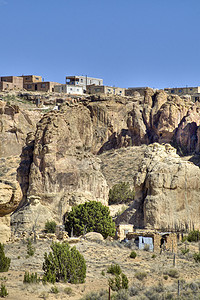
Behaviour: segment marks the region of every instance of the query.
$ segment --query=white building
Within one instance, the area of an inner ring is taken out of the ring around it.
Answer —
[[[56,85],[54,88],[54,92],[63,93],[78,95],[83,95],[83,86],[76,86],[64,84],[60,84],[62,85]]]
[[[67,76],[66,79],[66,84],[70,86],[82,86],[85,93],[87,89],[88,84],[89,85],[93,85],[102,86],[103,84],[103,79],[89,77],[87,76]]]

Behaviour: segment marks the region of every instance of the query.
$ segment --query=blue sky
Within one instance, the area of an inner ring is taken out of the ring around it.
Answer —
[[[85,0],[0,0],[0,75],[27,75],[31,74],[40,75],[46,80],[64,83],[66,75],[86,75],[105,79],[103,84],[123,87],[142,86],[148,86],[158,88],[182,86],[193,86],[200,85],[200,40],[199,36],[200,30],[200,0]]]

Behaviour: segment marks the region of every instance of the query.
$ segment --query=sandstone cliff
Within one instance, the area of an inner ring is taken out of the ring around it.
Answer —
[[[200,169],[191,162],[185,161],[176,154],[176,150],[168,144],[164,145],[159,145],[158,143],[154,143],[146,148],[143,158],[138,167],[138,170],[133,177],[136,194],[134,203],[118,218],[117,222],[126,222],[134,224],[136,228],[139,227],[148,227],[167,230],[172,229],[187,229],[200,228],[200,205],[199,201],[200,193],[200,184],[199,179],[200,173]]]

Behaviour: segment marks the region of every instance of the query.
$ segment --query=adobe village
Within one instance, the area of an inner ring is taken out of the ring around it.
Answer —
[[[1,292],[8,299],[139,299],[200,299],[200,246],[199,242],[200,218],[200,87],[183,87],[158,90],[147,87],[135,87],[123,88],[103,85],[103,79],[86,76],[67,76],[65,84],[47,81],[40,76],[30,75],[0,77],[0,253],[0,276]],[[59,245],[63,245],[74,259],[71,269],[64,273],[54,274],[59,266],[50,268],[47,256],[45,261],[44,254],[54,250],[62,251]]]

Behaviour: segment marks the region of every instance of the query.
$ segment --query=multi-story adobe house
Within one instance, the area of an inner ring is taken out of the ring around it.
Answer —
[[[9,90],[17,89],[19,90],[23,89],[23,78],[19,76],[3,76],[1,77],[0,78],[0,91]]]

